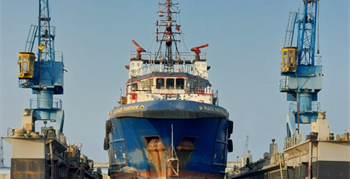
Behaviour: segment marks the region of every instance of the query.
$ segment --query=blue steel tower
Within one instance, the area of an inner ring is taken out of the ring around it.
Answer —
[[[317,117],[320,106],[317,100],[317,94],[322,88],[322,69],[321,58],[315,58],[316,35],[318,12],[318,0],[303,0],[304,5],[303,12],[294,12],[290,14],[285,41],[285,45],[281,52],[282,57],[281,70],[281,75],[286,77],[280,81],[280,92],[284,92],[287,93],[287,100],[291,102],[289,112],[286,117],[287,138],[295,134],[297,131],[300,132],[299,124],[309,124],[316,121],[318,117]],[[294,40],[294,34],[297,33],[297,38]]]
[[[53,96],[63,94],[63,71],[64,73],[63,57],[62,53],[55,52],[54,42],[55,40],[55,27],[51,26],[51,20],[49,8],[49,0],[39,0],[39,10],[38,25],[36,26],[32,25],[28,37],[25,49],[25,52],[20,52],[18,60],[19,68],[19,87],[24,88],[32,88],[32,93],[37,95],[37,99],[30,99],[30,109],[26,109],[24,116],[29,116],[29,118],[22,118],[22,123],[32,123],[32,130],[35,131],[35,121],[48,121],[56,123],[56,131],[63,132],[64,112],[62,109],[62,103],[60,99],[54,99]],[[34,53],[32,52],[36,38],[37,38],[38,49],[37,58],[36,58]]]

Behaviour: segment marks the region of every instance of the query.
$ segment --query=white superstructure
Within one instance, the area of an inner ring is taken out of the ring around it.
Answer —
[[[170,70],[168,66],[163,64],[164,57],[160,55],[143,53],[138,59],[136,54],[132,54],[130,64],[125,66],[129,71],[129,79],[126,85],[126,96],[121,99],[121,104],[128,104],[132,103],[156,100],[187,100],[211,104],[215,104],[217,100],[213,92],[212,87],[208,80],[208,67],[205,53],[196,59],[195,54],[191,55],[190,53],[176,54],[175,63]],[[186,58],[190,59],[192,60],[186,60]]]

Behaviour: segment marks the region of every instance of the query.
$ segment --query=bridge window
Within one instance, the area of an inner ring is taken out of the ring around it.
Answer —
[[[131,84],[132,90],[133,91],[137,91],[138,90],[138,86],[137,83],[133,83]]]
[[[176,80],[176,88],[179,89],[184,89],[184,79],[183,78],[179,78],[177,79]]]
[[[142,80],[141,82],[141,86],[142,90],[149,90],[150,88],[150,81],[152,80],[149,79],[145,79],[147,80]]]
[[[166,88],[169,89],[174,89],[174,79],[173,78],[169,78],[167,79],[166,80]]]
[[[156,83],[156,88],[159,89],[164,89],[165,84],[164,83],[164,78],[157,78]]]
[[[197,93],[198,91],[198,82],[195,80],[191,80],[190,87],[190,93]]]
[[[200,90],[199,88],[200,92],[201,93],[205,93],[205,87],[206,87],[205,83],[201,82],[203,83],[200,83]]]
[[[196,89],[198,88],[198,82],[194,80],[193,79],[191,88]]]

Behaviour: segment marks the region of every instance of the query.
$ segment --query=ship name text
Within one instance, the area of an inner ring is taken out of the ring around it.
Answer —
[[[114,113],[117,114],[123,112],[133,111],[137,111],[139,108],[139,106],[138,105],[134,105],[132,106],[128,106],[116,109],[115,109]]]
[[[207,111],[215,112],[219,113],[226,114],[226,111],[223,109],[215,107],[207,106],[203,106],[203,109]]]

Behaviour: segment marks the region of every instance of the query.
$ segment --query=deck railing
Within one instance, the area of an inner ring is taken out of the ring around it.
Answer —
[[[180,53],[172,53],[172,58],[175,62],[176,64],[176,61],[180,61],[195,60],[195,56],[196,56],[194,52],[182,52]],[[161,54],[153,53],[143,52],[145,53],[141,53],[142,60],[159,60],[161,56],[162,57],[165,58],[166,55],[165,54]],[[206,52],[203,52],[199,54],[199,58],[202,60],[206,60],[207,56],[206,57]],[[132,51],[130,56],[132,60],[133,59],[137,57],[137,52],[133,51]]]

